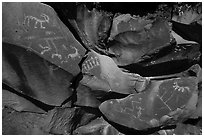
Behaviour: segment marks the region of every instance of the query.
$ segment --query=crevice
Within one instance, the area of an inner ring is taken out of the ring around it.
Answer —
[[[119,99],[127,97],[129,94],[122,94],[114,92],[108,92],[106,95],[99,99],[98,100],[102,102],[103,102],[107,100],[114,99]]]
[[[167,62],[162,63],[149,66],[142,66],[139,64],[133,64],[125,66],[121,66],[119,67],[127,70],[131,73],[135,73],[140,75],[144,77],[152,77],[157,76],[168,75],[182,72],[186,70],[193,65],[197,63],[197,61],[190,61],[187,59],[183,59],[185,60],[178,60]]]
[[[92,121],[96,119],[96,118],[101,116],[101,113],[99,109],[97,108],[87,107],[83,106],[79,106],[75,105],[74,107],[80,107],[80,109],[77,109],[74,116],[71,121],[72,125],[71,132],[72,135],[74,131],[77,127],[86,112],[87,113],[93,114],[96,116],[94,116],[91,118],[90,118],[88,122],[90,123]],[[89,123],[85,123],[85,126],[87,124]],[[84,125],[80,125],[83,126],[84,126]]]
[[[17,95],[26,99],[38,107],[42,109],[47,112],[50,110],[54,109],[55,106],[48,105],[40,101],[25,95],[20,93],[6,84],[4,83],[2,83],[2,89],[8,90],[9,91]]]
[[[135,130],[137,129],[127,127],[114,122],[109,120],[103,115],[103,117],[106,121],[120,132],[126,135],[146,135],[153,134],[158,131],[161,130],[161,127],[157,127],[151,128],[144,130]]]
[[[195,119],[191,118],[190,118],[183,122],[183,124],[187,124],[194,125],[194,126],[200,123],[201,121],[202,123],[202,117],[199,117]]]

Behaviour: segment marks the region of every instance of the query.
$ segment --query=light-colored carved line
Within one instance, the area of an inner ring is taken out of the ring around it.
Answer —
[[[95,58],[91,57],[89,60],[85,61],[83,65],[82,66],[87,72],[100,65],[98,61],[98,59],[96,56]]]
[[[48,16],[45,14],[41,14],[40,16],[44,18],[44,20],[35,18],[38,19],[35,21],[40,23],[40,27],[41,29],[45,29],[47,27],[42,26],[44,25],[42,24],[46,22],[49,23],[49,16]]]
[[[139,107],[136,105],[134,105],[136,103],[140,103],[138,104],[142,103],[137,101],[131,101],[134,103],[133,105],[133,106],[135,110],[135,108],[140,110],[137,111],[137,115],[136,118],[140,118],[141,114],[142,114],[141,111],[144,110],[144,109],[139,106]]]
[[[174,82],[175,86],[174,84],[173,87],[174,89],[179,91],[180,92],[181,90],[182,94],[185,90],[186,88],[189,92],[190,91],[189,87],[180,87],[177,82]]]
[[[175,92],[174,91],[171,95],[165,102],[166,103],[172,98]]]
[[[40,23],[40,27],[41,29],[45,29],[45,26],[44,28],[43,23],[47,22],[48,23],[49,23],[49,19],[50,20],[48,15],[47,15],[43,13],[44,14],[39,15],[44,19],[39,19],[36,17],[29,15],[25,15],[24,13],[24,19],[23,24],[24,24],[28,26],[30,26],[30,20],[35,20],[34,28],[37,28],[37,24]],[[27,20],[27,24],[26,24],[26,20]]]
[[[128,110],[131,111],[133,113],[135,109],[135,108],[139,108],[136,105],[134,105],[135,103],[141,103],[141,102],[137,102],[137,101],[131,101],[131,108],[125,108],[124,110],[125,110],[126,113],[126,110]],[[133,108],[131,109],[131,108]]]
[[[44,47],[40,44],[38,44],[39,46],[40,47],[45,50],[41,51],[40,55],[41,54],[42,55],[46,52],[50,51],[51,49],[51,47]]]
[[[171,112],[172,110],[171,109],[162,98],[158,95],[158,96],[160,99],[166,106]],[[165,93],[166,93],[166,92],[165,91]]]
[[[54,47],[54,52],[56,53],[52,54],[52,58],[56,57],[55,56],[59,58],[61,60],[62,59],[62,55],[60,54],[58,54],[58,50],[54,42],[54,40],[64,39],[62,38],[64,37],[54,37],[50,38],[44,38],[44,39],[49,47],[51,47],[52,44],[53,49]],[[51,42],[51,45],[50,44],[49,42]]]
[[[99,66],[100,65],[99,60],[99,58],[97,57],[95,57],[96,65]]]
[[[32,40],[36,39],[36,36],[29,36],[24,38],[26,40]]]
[[[92,64],[92,65],[96,67],[96,65],[95,61],[93,57],[92,58],[91,56],[90,61]]]
[[[30,20],[29,16],[27,16],[24,14],[23,13],[24,17],[23,25],[25,25],[29,26],[30,22],[29,20]],[[26,22],[27,19],[27,24]]]
[[[76,51],[74,52],[76,53],[68,54],[67,57],[68,58],[72,57],[70,58],[76,58],[76,57],[80,58],[80,55],[77,48],[73,46],[69,46]]]
[[[90,66],[90,70],[94,68],[94,65],[93,65],[91,60],[87,60],[86,62],[88,66],[89,65]]]
[[[62,43],[62,47],[67,51],[68,51],[67,47],[63,44]]]
[[[49,22],[50,19],[49,16],[43,13],[42,12],[41,17],[45,18],[44,19],[44,22],[50,23]]]
[[[60,54],[58,54],[58,50],[52,38],[51,40],[50,40],[52,44],[54,47],[56,53],[52,54],[52,58],[56,57],[55,56],[59,58],[61,60],[62,59],[62,55]]]
[[[89,71],[88,70],[88,69],[85,63],[81,65],[83,66],[82,67],[85,72]]]
[[[51,31],[45,31],[45,35],[48,36],[52,34],[55,35],[55,33]]]
[[[31,48],[32,44],[32,42],[29,42],[29,43],[26,49],[28,51],[32,51],[34,49]]]
[[[142,115],[141,111],[144,110],[144,109],[139,106],[139,107],[136,108],[140,110],[137,112],[137,118],[140,118],[141,114]]]
[[[188,87],[184,87],[184,89],[188,90],[190,93],[190,88]]]
[[[163,99],[163,98],[166,93],[166,89],[165,91],[160,97],[158,93],[157,95],[159,96],[159,98]]]
[[[87,71],[90,71],[91,69],[91,68],[88,64],[86,60],[85,63],[87,67]]]

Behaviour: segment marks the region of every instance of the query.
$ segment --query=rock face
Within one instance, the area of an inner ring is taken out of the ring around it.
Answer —
[[[112,126],[101,117],[99,118],[98,118],[94,120],[88,124],[84,126],[82,126],[76,129],[73,134],[76,135],[121,135],[123,134],[118,131]]]
[[[91,107],[98,108],[98,107],[101,103],[102,102],[97,99],[101,97],[102,98],[105,94],[107,92],[96,90],[95,91],[88,87],[81,84],[80,84],[76,90],[77,92],[77,101],[75,103],[76,105],[81,106]]]
[[[142,93],[129,95],[129,96],[123,99],[115,99],[107,101],[101,104],[100,109],[105,116],[110,120],[125,126],[139,130],[143,130],[148,128],[160,126],[170,119],[177,121],[182,119],[176,119],[182,115],[186,115],[196,109],[196,103],[198,99],[198,95],[196,78],[192,77],[188,78],[180,78],[161,81],[152,81],[147,89]],[[168,118],[165,117],[168,116]]]
[[[144,18],[137,16],[132,16],[129,14],[122,14],[120,15],[115,15],[115,17],[113,19],[113,24],[111,29],[111,33],[109,39],[113,40],[118,34],[129,31],[134,31],[138,32],[142,31],[146,28],[147,29],[152,26],[152,24],[151,26],[152,21],[144,17]]]
[[[194,8],[188,5],[177,7],[180,3],[164,4],[159,5],[157,10],[142,17],[128,13],[118,13],[110,10],[104,11],[100,3],[26,3],[21,2],[17,3],[3,3],[2,10],[2,76],[3,88],[2,93],[3,115],[2,119],[3,134],[54,134],[63,135],[80,134],[84,135],[91,134],[107,135],[136,134],[200,134],[201,127],[200,122],[202,118],[202,65],[201,61],[202,31],[202,16],[201,5],[195,5]],[[123,3],[111,4],[116,6]]]
[[[48,105],[59,106],[68,98],[72,95],[73,90],[70,87],[70,82],[74,76],[70,73],[69,73],[53,64],[38,56],[34,53],[29,51],[29,52],[25,49],[21,47],[9,44],[3,43],[3,73],[2,78],[3,82],[20,93],[33,98],[42,102]]]
[[[3,6],[3,27],[2,25],[3,42],[14,44],[21,46],[36,53],[44,58],[49,61],[53,63],[76,76],[81,70],[78,65],[85,53],[85,50],[75,38],[69,30],[60,20],[53,9],[47,5],[42,4],[38,3],[4,3]]]
[[[169,27],[167,23],[161,19],[156,19],[152,24],[151,28],[146,30],[134,31],[134,29],[120,33],[114,37],[115,44],[111,45],[109,50],[115,54],[116,54],[116,64],[120,65],[121,66],[128,65],[134,63],[136,63],[141,60],[142,56],[156,51],[157,50],[170,44],[170,35],[169,31],[170,31]]]
[[[71,24],[72,24],[80,37],[87,48],[91,49],[98,50],[101,48],[104,49],[105,47],[105,45],[104,45],[108,37],[108,33],[112,23],[111,21],[112,14],[107,12],[102,11],[98,11],[98,10],[94,8],[92,11],[88,10],[88,8],[84,5],[82,4],[77,7],[77,12],[76,19],[71,19],[69,20]]]
[[[48,113],[48,117],[47,115],[45,122],[45,125],[43,129],[47,132],[51,133],[52,134],[69,134],[75,129],[80,126],[82,126],[88,123],[97,116],[95,114],[89,113],[82,109],[78,108],[56,108]]]
[[[34,104],[28,100],[25,99],[25,98],[18,96],[18,95],[7,90],[2,90],[2,104],[3,102],[2,106],[4,107],[8,107],[12,108],[17,111],[25,111],[32,112],[41,113],[45,113],[45,111],[41,109]]]
[[[82,73],[92,75],[93,82],[89,83],[88,81],[85,81],[90,79],[82,79],[82,83],[90,87],[101,89],[104,90],[110,89],[108,90],[111,91],[123,94],[128,94],[136,92],[138,90],[139,92],[143,90],[146,87],[147,79],[141,77],[140,75],[128,73],[121,70],[111,58],[107,56],[103,55],[101,55],[92,50],[92,52],[82,66]],[[97,85],[95,83],[101,83]],[[87,76],[85,75],[85,77],[89,77]],[[98,82],[95,81],[97,80]]]
[[[42,135],[55,134],[53,135],[60,134],[71,134],[71,132],[75,129],[88,123],[97,117],[96,116],[96,115],[92,113],[87,112],[87,111],[80,108],[57,108],[50,111],[46,114],[40,114],[24,112],[23,113],[17,112],[12,109],[6,108],[4,108],[2,114],[3,128],[2,130],[3,134],[14,135],[25,135],[38,134]]]
[[[50,134],[45,132],[42,130],[43,124],[44,126],[44,121],[46,117],[46,115],[44,114],[28,113],[28,112],[21,113],[17,112],[12,109],[3,109],[2,112],[2,134],[5,135],[47,135]]]

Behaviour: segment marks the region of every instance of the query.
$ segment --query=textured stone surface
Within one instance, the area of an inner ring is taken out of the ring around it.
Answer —
[[[108,135],[132,134],[200,134],[201,129],[202,103],[201,48],[201,32],[202,12],[199,4],[192,7],[182,3],[166,3],[160,5],[155,3],[158,7],[150,13],[150,8],[154,7],[154,3],[106,3],[27,3],[20,3],[3,3],[2,26],[3,54],[2,58],[3,66],[3,100],[3,119],[2,123],[3,129],[3,134],[57,134],[61,135],[68,134],[80,134],[84,135],[91,134]],[[124,5],[134,6],[132,11]],[[148,11],[143,10],[141,6],[148,7]],[[138,16],[139,12],[143,13],[143,17]],[[119,6],[121,10],[115,10]],[[180,16],[175,18],[176,13]],[[122,11],[123,6],[126,11]]]
[[[50,105],[56,106],[60,106],[62,102],[63,102],[72,95],[73,91],[70,87],[70,81],[72,80],[73,76],[72,74],[62,69],[42,58],[34,53],[29,51],[29,52],[25,49],[21,47],[9,44],[3,43],[3,50],[2,50],[4,54],[5,60],[3,60],[3,75],[2,79],[4,83],[17,91],[21,94],[31,97],[44,103]],[[4,64],[8,64],[5,67]]]
[[[90,88],[81,84],[80,83],[77,89],[76,88],[77,94],[77,100],[74,104],[78,106],[82,106],[91,107],[98,108],[98,107],[101,103],[102,102],[97,99],[101,97],[102,98],[105,94],[107,92],[99,91],[94,91]]]
[[[91,113],[87,113],[87,112],[79,108],[57,108],[49,112],[47,118],[46,116],[45,123],[46,123],[43,129],[47,132],[48,132],[52,134],[61,134],[65,135],[67,134],[71,134],[73,130],[80,126],[84,125],[91,121],[91,120],[95,118],[95,115]]]
[[[170,44],[170,28],[167,22],[162,19],[159,18],[152,23],[152,27],[148,30],[137,31],[131,30],[133,31],[128,31],[118,34],[114,39],[113,44],[110,45],[110,52],[114,53],[116,56],[115,60],[116,64],[121,66],[128,65],[130,64],[140,62],[138,61],[143,60],[143,56],[147,54],[153,53],[157,50]]]
[[[167,115],[177,121],[182,119],[177,119],[178,117],[182,118],[182,113],[187,113],[192,111],[190,110],[195,110],[196,105],[198,97],[197,86],[197,82],[195,77],[191,77],[187,78],[180,78],[161,81],[152,81],[149,86],[144,92],[137,94],[132,94],[127,97],[123,99],[113,99],[102,103],[100,107],[99,107],[102,112],[108,119],[117,123],[137,130],[141,130],[161,125],[168,120],[163,116]],[[184,114],[183,117],[184,119],[186,114]]]
[[[92,53],[91,53],[89,58],[94,58],[94,60],[89,62],[93,62],[95,59],[97,65],[89,65],[92,67],[87,67],[90,59],[89,60],[85,60],[84,64],[82,66],[82,73],[86,74],[91,76],[85,76],[83,80],[82,78],[82,84],[89,86],[87,87],[102,89],[102,90],[117,92],[117,93],[126,94],[134,93],[138,90],[140,91],[144,89],[146,85],[147,81],[146,79],[141,77],[140,75],[126,72],[120,69],[116,64],[113,59],[107,56],[103,55],[101,55],[92,50]]]
[[[120,15],[115,15],[115,17],[113,19],[113,24],[111,29],[111,33],[109,39],[114,39],[114,37],[121,33],[128,31],[139,31],[137,32],[144,30],[146,28],[148,28],[152,26],[152,21],[144,18],[135,16],[131,16],[130,14],[122,14]]]
[[[7,90],[2,90],[2,107],[8,107],[12,108],[17,111],[25,111],[32,112],[41,113],[45,113],[45,111],[38,107],[34,104],[28,100],[23,97],[19,96],[18,95],[11,92]]]
[[[80,69],[78,65],[85,53],[85,50],[80,44],[74,37],[72,33],[69,30],[60,20],[53,9],[47,5],[39,3],[3,3],[3,42],[12,43],[23,47],[34,52],[53,63],[71,73],[76,76],[80,71]]]
[[[84,126],[82,126],[76,129],[73,133],[75,135],[123,135],[123,134],[119,132],[111,125],[107,122],[101,117],[99,118],[98,118],[92,121],[88,124]]]
[[[2,111],[2,134],[5,135],[33,135],[31,134],[38,135],[45,135],[49,134],[45,132],[42,130],[43,124],[44,126],[44,121],[47,115],[43,114],[30,113],[26,112],[21,113],[16,111],[12,109],[6,108],[5,107]]]
[[[77,7],[77,12],[76,19],[74,20],[69,20],[74,27],[80,37],[87,48],[96,50],[100,50],[100,48],[104,49],[105,47],[104,43],[108,36],[108,33],[111,26],[112,21],[111,18],[112,14],[102,11],[98,11],[98,10],[94,8],[94,9],[90,11],[85,5],[82,4]]]

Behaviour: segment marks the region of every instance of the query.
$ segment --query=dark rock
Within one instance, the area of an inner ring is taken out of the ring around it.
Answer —
[[[45,121],[46,115],[44,114],[40,114],[25,112],[18,112],[12,109],[8,108],[4,108],[2,111],[2,134],[5,135],[48,135],[49,133],[43,131],[44,119]]]
[[[101,117],[99,118],[98,118],[94,120],[88,124],[80,127],[75,130],[74,130],[73,134],[76,135],[122,135],[122,133],[118,132],[114,127],[107,122]]]
[[[22,97],[18,96],[18,95],[11,92],[7,90],[2,90],[2,107],[8,107],[12,108],[17,111],[21,111],[41,113],[45,113],[45,111],[38,107],[34,104],[28,100]]]
[[[80,108],[56,108],[48,113],[48,116],[45,121],[46,125],[44,128],[45,131],[50,133],[53,134],[71,134],[73,130],[74,130],[78,127],[86,124],[95,118],[96,116],[95,114],[89,113]]]
[[[101,52],[99,51],[106,48],[105,46],[111,26],[112,22],[112,19],[111,19],[113,15],[110,13],[102,11],[103,10],[99,11],[98,10],[94,8],[94,9],[90,11],[84,4],[80,4],[77,8],[77,12],[76,19],[71,19],[69,20],[72,25],[75,29],[79,36],[81,37],[82,41],[87,48],[95,50]]]
[[[92,89],[88,87],[83,85],[79,84],[78,88],[76,89],[77,93],[77,100],[74,104],[78,106],[94,107],[97,108],[101,103],[97,98],[97,97],[100,98],[100,97],[102,98],[105,94],[106,92],[95,91],[91,90]]]
[[[70,81],[72,80],[73,76],[73,75],[40,57],[34,53],[29,51],[21,47],[9,44],[3,43],[3,79],[3,83],[7,84],[8,85],[20,93],[28,96],[38,100],[44,103],[49,105],[60,106],[63,101],[71,96],[73,91],[70,87]]]
[[[70,73],[75,76],[81,71],[78,65],[84,55],[86,51],[81,45],[74,37],[70,31],[61,21],[57,16],[54,10],[49,6],[44,4],[38,3],[23,3],[3,3],[3,24],[2,28],[3,36],[3,42],[5,42],[18,45],[34,52],[56,65],[62,68]]]

